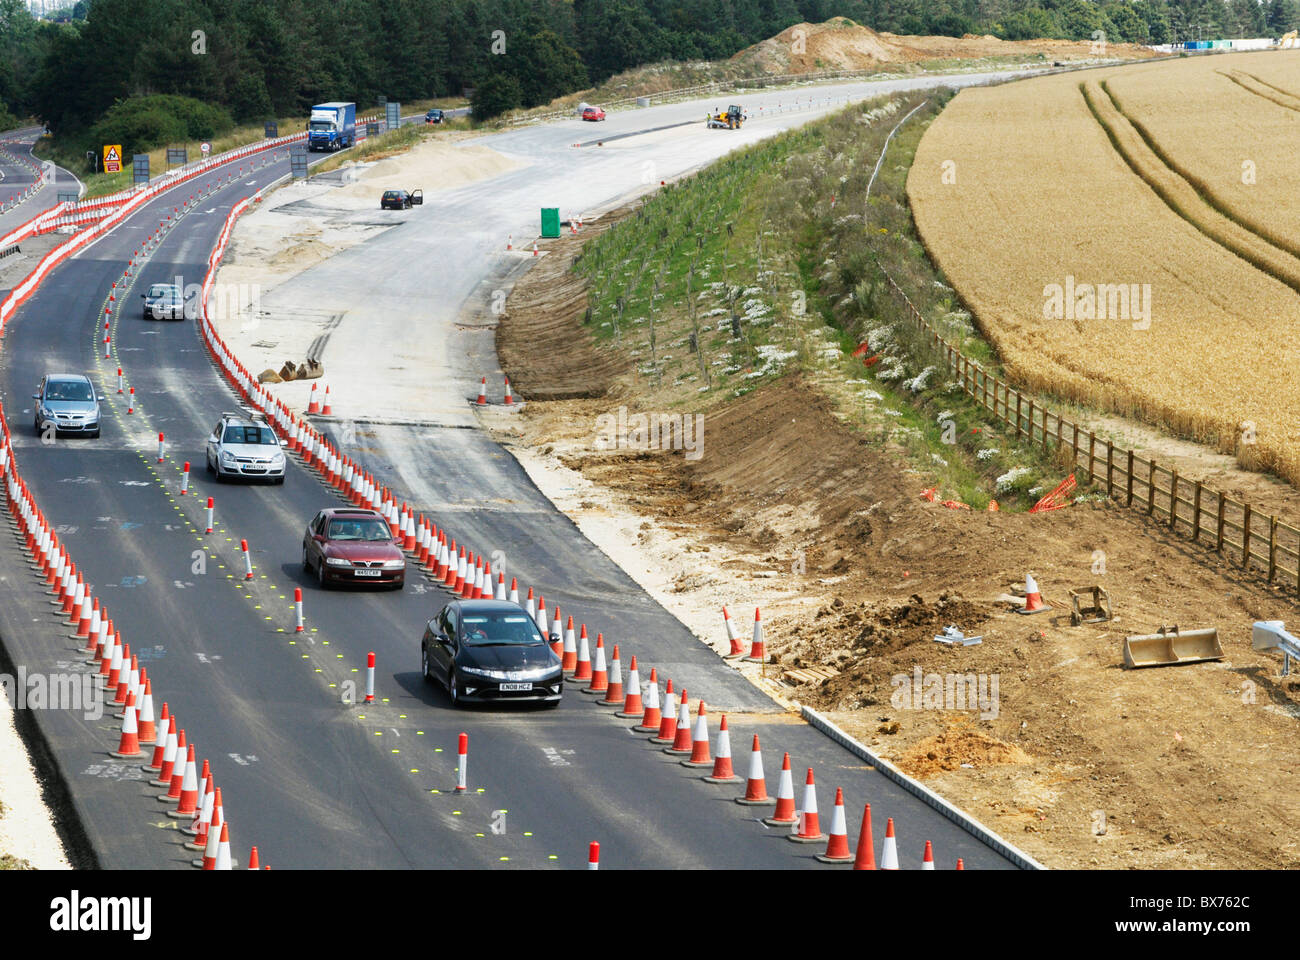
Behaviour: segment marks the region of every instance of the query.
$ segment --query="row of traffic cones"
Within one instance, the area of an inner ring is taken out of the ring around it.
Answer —
[[[488,404],[487,395],[486,376],[482,376],[479,391],[476,400],[476,405],[483,406]],[[504,378],[504,395],[503,404],[506,406],[513,406],[514,402],[510,380],[508,376]]]
[[[763,635],[761,609],[756,607],[751,645],[747,655],[734,627],[725,604],[722,609],[724,625],[729,646],[729,652],[724,655],[724,659],[734,659],[741,658],[745,661],[762,663],[766,660],[765,643]]]

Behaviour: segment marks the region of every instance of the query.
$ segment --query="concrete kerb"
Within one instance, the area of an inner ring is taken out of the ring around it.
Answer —
[[[1006,841],[998,835],[918,781],[908,776],[887,760],[873,752],[869,747],[850,736],[816,710],[800,704],[801,716],[812,726],[875,768],[885,776],[924,802],[943,816],[1022,869],[1033,870],[1047,870],[1045,866]]]

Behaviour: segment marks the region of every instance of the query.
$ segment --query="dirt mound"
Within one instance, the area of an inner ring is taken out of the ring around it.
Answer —
[[[895,764],[910,775],[921,778],[968,766],[975,769],[997,765],[1032,762],[1032,758],[1018,747],[971,728],[966,720],[950,721],[946,729],[940,733],[924,738],[896,758]]]
[[[844,17],[837,17],[820,24],[800,23],[737,53],[730,59],[734,63],[743,63],[757,71],[778,74],[872,69],[885,64],[905,64],[938,59],[976,59],[985,57],[1038,56],[1055,60],[1088,59],[1102,57],[1137,58],[1153,56],[1154,51],[1130,44],[1107,44],[1103,53],[1088,41],[1044,40],[1006,41],[990,35],[966,35],[961,37],[897,35],[873,30]]]

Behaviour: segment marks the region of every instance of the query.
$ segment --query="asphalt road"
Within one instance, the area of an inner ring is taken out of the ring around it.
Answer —
[[[0,237],[57,203],[58,192],[79,193],[82,186],[75,176],[61,167],[55,167],[55,179],[27,200],[8,209],[9,198],[19,194],[34,182],[36,176],[26,167],[11,160],[6,151],[33,158],[37,163],[43,162],[32,156],[32,150],[41,128],[31,127],[6,132],[0,136],[6,150],[0,152],[0,200],[4,201],[7,209],[0,213]]]
[[[587,697],[570,690],[559,710],[451,710],[443,693],[420,682],[418,635],[446,594],[418,578],[401,593],[321,591],[304,577],[298,560],[304,523],[335,496],[296,463],[283,487],[217,486],[202,471],[205,433],[234,400],[202,350],[194,325],[140,320],[138,294],[149,282],[199,283],[225,214],[236,201],[288,171],[283,158],[220,188],[181,218],[118,298],[113,358],[103,359],[99,322],[111,284],[174,198],[162,198],[54,273],[9,326],[0,360],[0,388],[22,474],[133,649],[146,651],[158,701],[168,700],[222,786],[237,858],[256,842],[265,861],[281,867],[579,867],[590,839],[602,842],[602,867],[825,868],[811,858],[821,848],[790,844],[732,800],[738,788],[707,785]],[[348,449],[451,532],[483,548],[503,550],[507,571],[639,658],[644,675],[651,665],[731,717],[733,755],[743,776],[751,731],[763,736],[769,792],[775,792],[780,750],[790,751],[800,797],[803,768],[816,767],[824,827],[836,786],[844,786],[852,840],[866,799],[872,803],[879,838],[886,815],[896,818],[903,868],[918,866],[925,839],[933,841],[941,867],[1007,868],[1004,860],[806,725],[791,720],[645,595],[537,492],[514,460],[456,413],[492,355],[490,330],[450,330],[460,308],[501,263],[484,252],[544,194],[573,191],[574,172],[552,158],[586,163],[562,145],[574,131],[558,124],[499,135],[497,148],[530,153],[535,166],[456,193],[421,230],[417,221],[344,253],[275,292],[306,282],[305,299],[330,297],[330,284],[372,284],[376,257],[391,270],[417,247],[445,268],[433,322],[447,327],[446,348],[466,375],[436,382],[431,400],[450,418],[417,426],[334,425],[351,433]],[[180,866],[190,857],[139,774],[104,755],[116,739],[113,720],[89,721],[70,711],[46,711],[39,718],[101,866]],[[33,670],[74,670],[68,641],[14,550],[2,551],[0,629],[9,657]],[[89,371],[111,395],[102,439],[43,444],[32,434],[30,393],[43,371]],[[582,176],[582,200],[608,202],[646,187],[630,156],[597,159]],[[648,158],[670,176],[743,142],[756,123],[722,146],[728,131],[711,131],[703,144],[667,139]],[[455,205],[489,199],[511,207],[492,228],[459,232]],[[347,703],[347,684],[364,685],[365,654],[378,654],[377,705]],[[453,795],[456,735],[464,729],[470,737],[470,794]],[[609,128],[663,125],[664,118],[643,111],[611,118]],[[293,635],[292,590],[303,587],[309,632]],[[133,415],[113,392],[118,365],[137,392]],[[257,578],[243,583],[239,539],[250,540]],[[203,536],[202,502],[215,496],[218,530]],[[192,462],[191,496],[178,497],[179,465]],[[157,432],[168,437],[168,461],[154,464]],[[415,281],[404,297],[422,296]]]

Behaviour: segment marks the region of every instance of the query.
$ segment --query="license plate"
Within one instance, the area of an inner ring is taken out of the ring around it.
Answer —
[[[354,574],[359,577],[378,577],[382,575],[382,570],[374,569],[354,569]]]
[[[531,691],[534,685],[530,682],[504,682],[499,685],[499,689],[503,692],[520,691]]]

